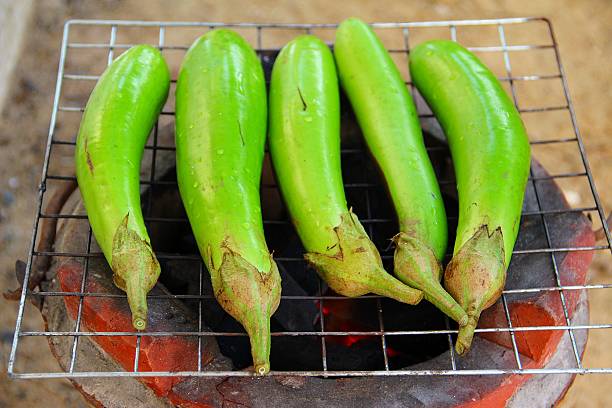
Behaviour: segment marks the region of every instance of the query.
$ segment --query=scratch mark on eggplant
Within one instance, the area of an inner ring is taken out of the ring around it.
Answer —
[[[297,86],[297,90],[302,103],[302,110],[305,111],[307,110],[307,104],[304,98],[300,88],[298,87]]]
[[[88,138],[85,138],[84,149],[86,156],[86,161],[91,174],[93,175],[94,171],[94,165],[91,158],[90,153],[88,149]]]
[[[245,146],[245,142],[243,133],[240,121],[238,119],[237,124],[238,122],[238,128],[241,141],[242,146]]]

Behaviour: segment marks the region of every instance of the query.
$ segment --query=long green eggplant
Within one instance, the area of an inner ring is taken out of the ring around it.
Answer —
[[[423,291],[424,297],[461,325],[467,323],[467,315],[461,307],[441,286],[442,270],[441,262],[447,248],[447,225],[444,205],[434,171],[426,151],[416,109],[400,73],[381,42],[371,28],[359,19],[351,18],[344,21],[337,29],[334,52],[341,84],[352,106],[364,135],[366,142],[386,181],[390,195],[397,213],[400,232],[394,239],[396,243],[395,260],[395,274],[405,283]]]
[[[270,317],[278,307],[281,289],[279,272],[265,242],[259,192],[267,124],[267,104],[265,78],[259,59],[247,42],[232,30],[219,29],[210,32],[196,40],[187,53],[180,69],[176,93],[176,138],[177,174],[180,193],[201,254],[210,273],[215,296],[224,309],[244,326],[249,336],[255,372],[262,374],[269,372],[270,334]]]
[[[445,270],[444,282],[446,288],[466,311],[469,318],[468,324],[460,328],[456,346],[457,353],[462,354],[469,349],[481,312],[499,298],[504,287],[506,274],[519,228],[522,203],[530,167],[530,149],[527,134],[518,112],[510,99],[491,71],[470,52],[455,42],[447,41],[430,41],[413,48],[410,57],[410,72],[415,85],[426,100],[443,128],[448,140],[454,164],[459,198],[459,218],[453,258]]]
[[[126,292],[131,310],[133,326],[139,330],[146,329],[147,311],[146,295],[155,284],[160,274],[160,266],[152,250],[141,212],[139,187],[140,165],[146,140],[166,100],[170,83],[169,71],[161,53],[151,46],[141,45],[131,48],[112,63],[100,78],[89,99],[81,123],[77,139],[75,157],[76,175],[93,233],[113,271],[115,284]]]
[[[405,285],[384,271],[378,251],[370,240],[355,214],[348,210],[343,188],[340,161],[340,131],[339,92],[335,67],[332,54],[327,45],[314,36],[299,36],[284,47],[274,64],[270,88],[270,128],[269,141],[271,156],[278,184],[294,224],[307,252],[305,257],[334,291],[346,296],[359,296],[370,292],[390,297],[405,303],[415,304],[423,297],[421,292]]]

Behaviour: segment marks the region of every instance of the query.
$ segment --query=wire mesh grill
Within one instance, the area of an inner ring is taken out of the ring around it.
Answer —
[[[555,273],[555,286],[504,290],[502,300],[506,321],[498,327],[478,328],[476,333],[509,332],[516,367],[487,367],[480,369],[462,369],[453,351],[453,337],[456,333],[446,318],[445,327],[437,330],[385,330],[381,298],[370,295],[362,297],[374,300],[379,329],[368,331],[327,331],[324,319],[325,303],[342,297],[323,295],[320,283],[318,296],[284,296],[283,300],[316,301],[320,317],[320,330],[312,332],[273,332],[272,336],[319,336],[321,345],[321,370],[289,371],[272,371],[271,375],[323,376],[454,375],[580,373],[612,373],[612,367],[585,367],[575,337],[577,331],[611,329],[612,323],[573,324],[566,302],[566,294],[571,291],[610,290],[612,284],[563,285],[559,276],[558,258],[559,254],[583,251],[598,251],[606,257],[612,254],[610,234],[585,153],[553,31],[549,21],[542,18],[514,18],[508,19],[373,24],[405,76],[410,46],[430,37],[447,38],[460,41],[490,65],[512,97],[527,126],[534,121],[544,124],[543,129],[556,134],[537,137],[529,131],[536,158],[538,145],[546,149],[567,148],[570,153],[552,154],[550,169],[568,169],[549,176],[537,176],[532,173],[529,182],[534,186],[538,207],[537,211],[525,211],[523,216],[541,217],[547,245],[542,248],[515,250],[515,254],[549,253]],[[200,290],[198,295],[181,295],[173,297],[198,302],[199,330],[195,332],[91,332],[82,328],[82,309],[84,299],[89,296],[113,296],[85,292],[89,259],[102,257],[101,253],[91,251],[92,239],[90,228],[85,252],[37,251],[35,245],[40,236],[39,225],[44,218],[86,219],[85,215],[43,212],[45,195],[52,183],[63,183],[75,180],[70,160],[75,144],[76,127],[84,108],[84,101],[71,99],[70,87],[76,84],[92,88],[104,68],[117,55],[134,44],[152,43],[165,53],[175,53],[178,63],[194,38],[210,28],[228,27],[238,30],[250,41],[260,55],[277,50],[292,36],[310,32],[331,41],[336,24],[239,24],[83,20],[71,20],[64,28],[53,108],[25,279],[29,279],[34,259],[43,256],[84,258],[85,267],[80,292],[47,292],[29,289],[24,285],[20,300],[14,339],[7,372],[14,378],[141,376],[248,376],[253,374],[245,371],[203,371],[202,366],[202,337],[207,336],[244,336],[244,333],[202,331],[202,302],[212,298],[202,294],[202,278],[206,272],[197,253],[189,256],[158,253],[158,259],[179,259],[200,262]],[[197,371],[179,372],[143,372],[138,370],[142,336],[193,336],[199,339]],[[86,336],[135,336],[134,370],[130,371],[98,372],[76,370],[79,339]],[[390,366],[387,341],[390,336],[413,336],[438,335],[447,337],[449,350],[448,369],[396,369]],[[514,334],[528,331],[561,331],[569,335],[574,366],[561,368],[524,368]],[[334,370],[328,368],[327,340],[338,336],[373,336],[379,338],[384,364],[380,370]],[[23,319],[28,300],[38,296],[75,296],[79,298],[77,317],[72,331],[58,332],[31,330],[24,326]],[[521,326],[512,323],[506,297],[535,292],[556,292],[563,307],[565,325]],[[18,368],[19,344],[29,338],[46,338],[50,336],[72,338],[70,361],[66,370],[43,372]],[[570,212],[591,214],[595,226],[602,225],[606,242],[600,245],[557,247],[553,245],[548,216]],[[561,184],[567,179],[572,183],[583,183],[583,200],[573,203],[573,209],[544,209],[534,183],[551,179]],[[156,180],[156,158],[159,151],[173,151],[175,147],[158,145],[158,123],[145,150],[151,154],[149,177],[141,181],[143,185],[176,188],[176,182]],[[393,221],[376,217],[370,206],[370,190],[378,186],[377,182],[366,181],[357,183],[346,183],[345,188],[363,191],[367,210],[361,215],[370,235],[374,238],[375,224]],[[559,100],[547,105],[548,91],[530,99],[526,87],[542,83],[558,85]],[[152,217],[146,207],[145,218],[147,223],[187,222],[186,219]],[[159,123],[173,119],[173,107],[170,101],[162,112]],[[278,263],[303,262],[298,257],[275,257]],[[421,119],[432,116],[425,106],[417,106]],[[65,157],[52,155],[61,149],[69,149]],[[559,125],[559,114],[564,115],[569,124]],[[453,180],[440,180],[441,185],[454,184]],[[177,70],[171,63],[174,85]],[[531,102],[523,104],[524,93]],[[263,220],[268,224],[279,221]],[[364,153],[362,148],[353,153]]]

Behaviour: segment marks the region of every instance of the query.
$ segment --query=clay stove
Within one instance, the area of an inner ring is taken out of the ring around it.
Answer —
[[[282,302],[272,321],[271,375],[261,378],[251,374],[248,340],[240,326],[217,305],[178,196],[174,166],[172,123],[156,128],[143,163],[143,205],[153,245],[162,266],[162,277],[149,296],[150,320],[147,332],[134,333],[125,295],[112,284],[111,273],[92,235],[77,191],[67,198],[74,176],[48,173],[49,151],[42,183],[57,181],[60,185],[40,215],[42,236],[25,273],[32,284],[22,292],[20,315],[27,299],[39,307],[47,324],[43,332],[26,332],[18,322],[16,338],[45,336],[62,369],[55,373],[19,373],[14,370],[15,342],[9,372],[17,378],[69,377],[87,399],[99,406],[274,406],[498,406],[552,405],[562,397],[576,373],[589,372],[580,364],[589,327],[586,276],[593,250],[610,248],[596,245],[591,222],[580,209],[570,209],[552,175],[534,160],[526,195],[520,232],[502,298],[483,314],[471,352],[462,359],[453,353],[456,326],[425,301],[413,308],[375,295],[350,300],[330,292],[301,258],[303,250],[285,212],[267,160],[261,185],[266,238],[275,255],[283,280]],[[348,202],[360,217],[389,267],[393,251],[388,242],[397,229],[387,195],[376,169],[361,142],[361,136],[347,102],[342,101],[343,173]],[[450,237],[455,233],[457,206],[452,167],[442,132],[421,99],[417,99],[429,152],[441,183],[449,217]],[[111,29],[111,58],[119,28],[132,22],[70,22],[65,33],[62,58],[66,57],[70,25],[98,24]],[[261,47],[261,31],[269,26],[244,25],[257,31],[257,47],[268,76],[277,51]],[[527,23],[530,18],[492,21],[501,28],[500,37],[504,48],[503,25]],[[54,114],[49,145],[73,146],[75,142],[54,140]],[[484,22],[446,22],[454,37],[457,25],[478,25]],[[172,24],[160,28],[159,46],[165,49],[165,32]],[[54,112],[80,112],[59,105],[59,92]],[[62,59],[59,77],[79,79],[79,75],[65,74]],[[406,36],[411,24],[397,25]],[[314,26],[291,27],[310,30]],[[558,139],[546,143],[565,143]]]

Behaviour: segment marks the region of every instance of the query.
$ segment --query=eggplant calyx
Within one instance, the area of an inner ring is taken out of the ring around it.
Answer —
[[[338,245],[334,246],[336,252],[332,254],[310,253],[305,254],[306,259],[335,292],[345,296],[352,297],[360,296],[371,293],[389,297],[404,303],[417,304],[423,297],[422,292],[404,284],[385,271],[378,251],[367,235],[356,215],[351,212],[341,215],[341,223],[333,229],[337,237]]]
[[[126,292],[132,316],[132,322],[135,329],[140,330],[146,329],[147,321],[147,293],[153,288],[160,274],[160,266],[148,241],[140,237],[138,233],[128,227],[129,214],[128,212],[114,234],[111,261],[111,267],[113,271],[113,280],[116,286]]]
[[[505,284],[506,270],[503,235],[500,226],[490,233],[487,224],[482,224],[473,235],[455,254],[445,270],[444,279],[444,285],[446,289],[468,314],[468,324],[460,328],[458,339],[457,353],[463,354],[469,349],[481,312],[497,301],[501,295]]]
[[[394,272],[401,281],[412,287],[423,291],[425,299],[431,303],[462,326],[468,323],[468,317],[465,311],[441,285],[442,268],[432,249],[420,240],[404,232],[400,232],[393,239],[396,245],[394,260]]]
[[[217,300],[224,310],[241,323],[249,336],[254,369],[257,374],[263,375],[269,372],[270,368],[269,358],[271,345],[270,322],[271,315],[275,312],[280,302],[281,286],[281,278],[276,264],[270,257],[271,265],[270,271],[261,271],[242,257],[240,253],[230,248],[226,242],[222,246],[223,255],[221,264],[217,269],[211,268],[212,286]]]

